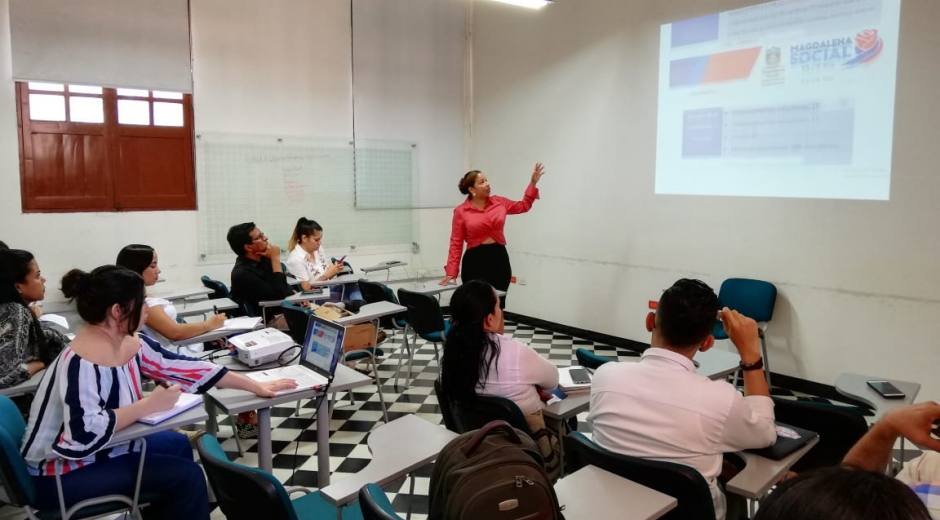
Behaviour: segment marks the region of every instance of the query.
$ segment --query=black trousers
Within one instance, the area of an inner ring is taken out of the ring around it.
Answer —
[[[466,250],[463,256],[461,280],[465,283],[472,280],[484,280],[498,290],[507,291],[509,287],[511,278],[511,266],[506,246],[496,243],[482,245]],[[499,299],[501,308],[505,308],[505,296]]]

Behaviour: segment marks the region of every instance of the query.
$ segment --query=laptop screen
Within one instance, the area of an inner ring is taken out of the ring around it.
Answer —
[[[331,376],[334,372],[339,359],[342,354],[345,332],[345,327],[312,315],[309,321],[303,349],[302,362],[324,375]]]

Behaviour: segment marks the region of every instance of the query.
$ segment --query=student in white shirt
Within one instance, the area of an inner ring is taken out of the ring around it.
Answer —
[[[717,520],[725,519],[726,500],[718,485],[717,479],[723,467],[723,453],[769,446],[776,441],[773,407],[763,369],[756,322],[725,307],[719,314],[717,297],[712,289],[700,281],[684,279],[678,281],[663,293],[655,313],[647,316],[647,327],[652,333],[651,346],[636,363],[607,363],[597,370],[592,382],[590,409],[588,420],[592,427],[594,441],[605,449],[628,455],[683,464],[698,469],[710,486]],[[709,380],[706,376],[697,374],[692,359],[696,353],[710,349],[715,341],[711,333],[717,315],[721,318],[729,337],[741,355],[745,395],[726,382]]]
[[[288,272],[300,281],[301,289],[307,292],[313,288],[310,282],[320,280],[328,280],[337,276],[344,267],[342,262],[332,262],[328,260],[325,252],[321,246],[323,235],[323,228],[315,221],[302,217],[297,222],[288,244],[289,254],[286,264]],[[345,300],[362,300],[362,296],[357,283],[348,283],[341,286],[330,286],[333,299],[337,301],[341,299],[341,295],[345,292]]]
[[[551,432],[558,431],[558,424],[548,429],[542,414],[539,389],[555,389],[558,384],[558,369],[552,362],[542,357],[527,344],[504,335],[504,321],[498,298],[493,287],[483,280],[474,280],[463,284],[454,291],[450,301],[451,318],[449,331],[446,336],[441,364],[441,384],[445,394],[455,401],[468,404],[479,394],[506,398],[516,403],[525,416],[534,438],[540,445],[550,476],[557,476],[561,469],[557,452],[557,437]]]
[[[218,328],[224,324],[226,317],[224,313],[216,314],[201,322],[185,323],[177,323],[177,311],[172,303],[166,299],[154,297],[148,294],[145,301],[149,308],[144,333],[154,331],[171,342],[192,338]],[[132,244],[123,248],[117,256],[116,265],[130,269],[143,277],[145,286],[149,288],[156,284],[161,271],[158,265],[158,256],[153,247],[140,244]],[[203,344],[199,343],[180,348],[173,344],[162,345],[170,351],[186,355],[196,354],[203,351]]]

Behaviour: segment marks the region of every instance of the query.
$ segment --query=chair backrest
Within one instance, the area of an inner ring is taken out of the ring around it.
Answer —
[[[586,368],[595,369],[604,364],[616,360],[608,358],[596,354],[583,348],[578,348],[575,353],[577,361],[579,365]]]
[[[860,409],[856,408],[825,403],[797,401],[772,396],[775,406],[774,411],[775,419],[781,422],[819,433],[819,442],[792,467],[794,471],[801,472],[813,469],[838,465],[851,448],[868,432],[868,425]]]
[[[457,424],[453,414],[450,400],[444,392],[439,378],[434,381],[434,389],[440,410],[443,417],[445,426],[448,430],[459,433]]]
[[[359,492],[359,504],[362,512],[363,520],[403,520],[400,516],[396,514],[384,491],[376,485],[371,483],[362,487]]]
[[[19,448],[25,432],[26,424],[19,409],[10,398],[0,395],[0,488],[5,496],[0,496],[0,500],[17,507],[21,507],[35,503],[36,492]]]
[[[210,485],[221,509],[226,518],[230,520],[257,520],[261,518],[279,520],[297,520],[297,516],[286,491],[278,480],[271,475],[258,469],[231,462],[215,437],[210,435],[203,435],[197,442],[197,450]]]
[[[289,334],[296,344],[303,346],[306,337],[306,333],[308,328],[309,320],[311,314],[309,310],[290,302],[283,302],[281,306],[283,314],[287,322]]]
[[[358,283],[360,291],[364,300],[368,303],[376,303],[384,301],[396,304],[400,304],[391,288],[383,284],[364,279],[360,279]],[[405,319],[407,315],[406,311],[397,314],[380,318],[380,325],[384,328],[394,328],[393,320]]]
[[[398,288],[398,296],[401,305],[407,308],[408,321],[411,328],[420,335],[441,332],[445,330],[444,318],[438,300],[430,295]]]
[[[230,298],[230,292],[227,286],[223,282],[212,279],[208,276],[204,275],[201,278],[202,283],[206,288],[214,290],[207,296],[210,299]]]
[[[726,280],[721,284],[718,296],[722,306],[726,306],[759,322],[768,322],[772,319],[777,292],[776,287],[771,283],[765,281],[741,278],[731,278]]]
[[[709,487],[703,476],[698,471],[691,467],[668,462],[656,461],[618,454],[600,447],[579,432],[572,432],[564,439],[565,447],[566,468],[569,474],[587,465],[595,466],[677,499],[677,507],[661,518],[668,520],[715,520],[714,506]]]
[[[516,403],[511,400],[501,397],[477,395],[473,400],[468,402],[458,401],[451,399],[450,404],[453,416],[458,433],[464,433],[478,429],[495,420],[502,420],[531,436],[532,432],[523,414]]]

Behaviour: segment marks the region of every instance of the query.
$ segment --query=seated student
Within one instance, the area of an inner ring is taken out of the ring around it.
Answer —
[[[592,382],[588,421],[593,427],[593,439],[599,446],[621,454],[683,464],[697,469],[710,485],[717,520],[725,519],[726,501],[716,482],[723,465],[723,453],[769,446],[776,441],[773,407],[762,367],[757,325],[754,321],[726,308],[720,313],[725,329],[741,356],[746,398],[725,381],[712,381],[696,372],[692,359],[696,353],[711,348],[715,340],[710,334],[718,314],[718,300],[713,290],[698,280],[681,279],[663,293],[656,312],[647,316],[647,326],[652,332],[651,347],[644,352],[639,362],[603,364],[596,372]]]
[[[897,474],[896,479],[911,488],[926,506],[934,520],[940,520],[940,503],[937,499],[940,493],[940,441],[931,434],[940,436],[940,405],[931,401],[894,409],[886,413],[856,444],[843,459],[843,466],[853,469],[879,473],[883,473],[891,460],[893,449],[898,438],[904,437],[916,445],[928,449],[923,454],[905,463],[901,471]],[[909,518],[900,516],[890,517],[881,518]],[[865,518],[879,518],[874,515]]]
[[[290,252],[286,265],[291,275],[298,279],[303,290],[308,291],[312,289],[311,281],[328,280],[338,275],[344,266],[342,262],[333,262],[329,261],[326,253],[321,246],[323,235],[323,228],[315,221],[302,217],[297,222],[290,239],[288,248]],[[338,285],[330,286],[331,296],[334,301],[344,300],[362,300],[362,296],[357,283],[347,283],[342,286]]]
[[[754,520],[931,520],[930,512],[910,488],[881,472],[854,469],[837,466],[804,473],[779,485],[768,497],[762,500]]]
[[[504,335],[504,319],[494,287],[482,280],[473,280],[463,284],[454,291],[450,301],[451,327],[445,339],[440,378],[444,392],[458,402],[471,402],[477,394],[507,398],[515,402],[523,413],[546,462],[546,468],[553,479],[559,476],[561,469],[557,435],[558,425],[547,428],[541,409],[539,389],[553,389],[557,387],[559,378],[557,367],[526,344]]]
[[[40,307],[30,309],[30,305],[43,300],[45,292],[45,280],[33,255],[26,251],[14,249],[2,249],[0,253],[0,388],[5,388],[23,382],[50,363],[68,343],[66,336],[48,324],[39,321]]]
[[[280,261],[280,248],[268,242],[267,236],[251,222],[231,226],[228,232],[227,240],[233,252],[238,255],[231,274],[231,292],[233,300],[243,305],[247,304],[260,314],[259,302],[281,300],[295,293],[287,283]],[[286,323],[279,312],[268,312],[269,325],[286,330]]]
[[[224,324],[226,317],[224,313],[214,315],[205,321],[192,323],[177,323],[177,311],[174,305],[166,299],[152,297],[148,295],[145,301],[148,307],[147,319],[145,323],[146,328],[154,331],[171,341],[176,341],[191,338],[218,328]],[[141,275],[147,288],[156,284],[161,271],[158,265],[158,255],[150,245],[132,244],[123,248],[117,256],[116,265],[127,268]],[[174,345],[164,345],[168,350],[186,354],[194,354],[202,351],[202,344],[190,345],[181,348]]]
[[[136,483],[141,442],[132,441],[105,448],[115,432],[127,427],[147,414],[172,409],[181,392],[203,392],[214,386],[246,390],[262,397],[273,397],[278,390],[295,387],[296,383],[288,380],[259,383],[214,364],[176,356],[137,335],[137,331],[146,318],[144,299],[144,281],[140,275],[122,267],[102,265],[89,274],[73,269],[62,280],[63,293],[77,302],[78,313],[88,324],[49,368],[52,377],[44,377],[32,407],[21,450],[37,492],[36,505],[44,509],[59,509],[55,467],[61,467],[61,482],[67,507],[81,500],[108,494],[132,495]],[[155,493],[159,495],[142,513],[146,519],[209,519],[209,507],[205,477],[193,459],[191,446],[184,436],[175,432],[163,432],[148,436],[140,493]],[[149,396],[142,396],[141,374],[168,383],[168,388],[158,387]]]

